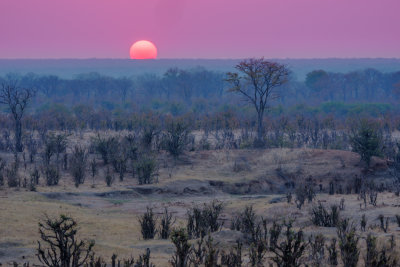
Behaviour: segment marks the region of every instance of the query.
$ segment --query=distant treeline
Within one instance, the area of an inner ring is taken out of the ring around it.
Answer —
[[[20,87],[34,88],[37,92],[30,108],[31,116],[50,114],[54,119],[58,116],[64,120],[71,116],[78,120],[95,116],[106,118],[111,117],[116,118],[120,116],[124,118],[128,115],[134,113],[151,113],[163,115],[180,116],[192,113],[198,116],[205,116],[227,112],[239,117],[249,117],[253,115],[253,109],[244,103],[242,98],[238,95],[227,92],[229,86],[225,81],[225,73],[212,71],[199,67],[191,69],[171,68],[162,75],[150,74],[117,78],[96,73],[81,74],[72,79],[66,79],[51,75],[38,75],[31,73],[24,75],[10,73],[0,78],[0,83],[17,82]],[[397,104],[400,97],[400,72],[383,73],[374,69],[367,69],[363,71],[355,71],[347,73],[334,73],[318,70],[308,73],[305,82],[292,79],[280,89],[280,98],[276,100],[270,108],[270,115],[274,117],[303,115],[307,116],[330,115],[341,118],[354,115],[379,117],[400,112]],[[2,110],[6,112],[6,108],[2,106]]]

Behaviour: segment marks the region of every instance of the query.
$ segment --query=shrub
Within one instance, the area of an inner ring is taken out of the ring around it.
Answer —
[[[109,167],[107,167],[107,169],[105,177],[106,182],[107,186],[109,186],[110,187],[114,181],[114,178],[110,171]]]
[[[143,131],[141,139],[141,144],[142,144],[144,148],[148,149],[152,149],[151,148],[153,141],[154,138],[158,133],[157,127],[154,125],[149,125],[144,127],[143,126]]]
[[[311,247],[310,256],[312,264],[312,266],[318,267],[323,266],[324,261],[325,247],[325,237],[321,234],[319,234],[314,237],[310,237],[309,243]]]
[[[314,225],[318,226],[327,227],[335,227],[337,224],[339,220],[339,211],[338,206],[334,205],[331,206],[331,212],[328,212],[325,208],[320,202],[317,207],[313,207],[311,213],[311,219]]]
[[[370,234],[369,233],[366,239],[366,245],[367,249],[366,250],[365,267],[374,267],[379,265],[377,265],[378,259],[378,252],[376,246],[376,237],[375,237]]]
[[[252,206],[246,206],[243,212],[239,214],[239,216],[233,219],[231,227],[235,227],[243,233],[249,235],[254,247],[258,247],[259,250],[262,247],[267,247],[267,224],[266,220],[258,218],[255,213]]]
[[[364,161],[368,167],[370,166],[371,156],[381,156],[382,152],[382,137],[378,132],[377,127],[370,122],[363,120],[358,127],[354,133],[350,140],[352,148],[352,150],[360,155],[362,161]]]
[[[31,177],[31,181],[36,185],[40,184],[39,183],[40,175],[39,171],[36,167],[36,165],[33,171],[30,175]]]
[[[305,188],[305,187],[300,186],[296,188],[295,193],[296,198],[295,202],[298,209],[301,209],[305,202],[307,196],[307,192]]]
[[[400,215],[396,214],[395,216],[398,226],[399,228],[400,226]]]
[[[215,247],[215,243],[214,243],[212,238],[211,235],[208,235],[208,238],[205,245],[204,252],[204,266],[207,267],[211,267],[218,266],[218,260],[219,250]]]
[[[335,238],[332,238],[330,245],[326,247],[328,251],[328,263],[332,266],[337,266],[338,264],[338,257],[337,259],[338,253],[337,254],[336,244],[337,242]]]
[[[6,165],[6,163],[0,156],[0,186],[3,186],[4,184],[4,169]]]
[[[66,149],[68,140],[67,141],[68,136],[65,134],[54,134],[50,133],[52,134],[47,135],[45,141],[45,147],[43,155],[43,158],[46,165],[48,165],[51,163],[51,159],[54,154],[56,154],[57,164],[58,166],[59,161],[59,157],[60,153],[64,153]]]
[[[240,222],[241,227],[241,231],[244,233],[255,235],[254,234],[256,226],[256,221],[257,217],[254,211],[252,206],[246,206],[244,210],[240,215],[241,224]]]
[[[375,207],[376,207],[377,203],[377,199],[378,193],[377,191],[371,189],[370,191],[369,189],[369,203]]]
[[[136,164],[136,172],[138,177],[138,181],[140,185],[145,184],[152,184],[155,180],[158,174],[157,173],[158,168],[157,167],[157,163],[156,159],[152,156],[148,155],[142,155]]]
[[[7,181],[7,183],[9,187],[16,187],[20,186],[20,179],[18,175],[17,169],[13,166],[10,167],[5,170]]]
[[[348,219],[344,219],[339,222],[337,228],[337,232],[339,239],[339,246],[341,253],[341,255],[344,266],[352,267],[356,267],[358,262],[359,254],[359,250],[357,246],[358,244],[359,238],[356,234],[356,230],[354,226],[350,224]]]
[[[85,180],[87,163],[87,153],[85,149],[79,146],[75,146],[73,150],[72,155],[70,161],[70,172],[74,179],[75,185],[77,187],[81,184],[83,184]]]
[[[204,236],[209,232],[213,232],[217,231],[221,228],[222,224],[219,219],[219,217],[223,209],[223,203],[218,201],[214,201],[209,204],[204,204],[204,208],[194,207],[188,210],[187,214],[188,218],[187,223],[187,230],[189,237],[194,237],[198,238]]]
[[[239,241],[237,241],[236,246],[235,246],[230,250],[229,254],[226,254],[222,253],[221,258],[221,264],[226,266],[233,267],[242,267],[243,260],[242,259],[242,243]]]
[[[380,228],[386,233],[387,233],[389,225],[389,218],[387,217],[385,222],[385,218],[381,213],[378,217],[378,218],[380,222]]]
[[[90,173],[92,177],[92,182],[94,185],[94,179],[97,173],[98,172],[96,159],[93,156],[93,158],[90,162]]]
[[[111,159],[111,154],[115,152],[117,149],[119,143],[116,137],[109,137],[105,138],[102,137],[98,134],[96,138],[92,141],[95,148],[96,152],[100,154],[102,158],[104,165],[107,165]]]
[[[263,240],[259,240],[252,242],[250,245],[249,251],[249,255],[251,266],[262,266],[263,260],[267,251],[268,246],[267,245]]]
[[[135,262],[137,263],[133,264],[133,260],[132,258],[131,262],[124,262],[123,266],[126,267],[132,266],[133,267],[155,267],[155,265],[154,264],[150,262],[150,258],[151,250],[148,248],[147,248],[145,253],[139,256],[139,259]],[[118,266],[120,265],[119,263]],[[130,264],[132,265],[129,265]]]
[[[156,222],[157,220],[151,208],[147,207],[147,211],[139,218],[139,222],[141,227],[141,231],[143,239],[147,240],[148,239],[153,239],[155,236],[157,231],[156,228]]]
[[[281,233],[282,229],[282,225],[274,221],[272,226],[270,230],[270,243],[269,241],[270,246],[269,246],[271,251],[277,246],[279,237]]]
[[[47,165],[49,166],[45,166],[44,173],[46,180],[46,184],[49,186],[53,186],[58,185],[60,177],[60,174],[58,168],[53,165]]]
[[[175,247],[175,251],[170,262],[173,267],[184,267],[189,266],[189,258],[192,250],[191,247],[190,243],[188,242],[189,238],[187,233],[184,228],[179,228],[181,229],[173,230],[171,233],[171,240]]]
[[[166,132],[163,139],[164,139],[164,144],[166,149],[174,158],[178,158],[183,152],[188,142],[188,137],[189,133],[188,126],[183,123],[184,122],[178,121],[171,121],[167,126]]]
[[[363,214],[360,222],[361,226],[361,230],[364,232],[366,229],[367,224],[367,220],[365,214]]]
[[[171,229],[171,227],[174,222],[172,219],[172,215],[168,210],[166,207],[164,210],[164,212],[161,218],[161,226],[159,231],[160,233],[160,237],[163,239],[168,239],[170,235]]]
[[[59,219],[53,219],[48,218],[43,222],[39,223],[39,231],[41,239],[38,243],[37,256],[40,262],[46,266],[52,267],[56,266],[75,267],[83,266],[88,260],[94,245],[94,241],[79,241],[77,237],[77,224],[75,220],[70,217],[61,214]]]
[[[271,260],[279,266],[288,266],[297,267],[301,265],[301,259],[307,247],[307,243],[304,240],[303,231],[301,230],[297,231],[293,230],[292,221],[284,222],[283,225],[286,228],[284,232],[284,239],[278,244],[277,242],[271,249],[271,251],[274,255]],[[280,231],[279,233],[278,237],[280,235]]]

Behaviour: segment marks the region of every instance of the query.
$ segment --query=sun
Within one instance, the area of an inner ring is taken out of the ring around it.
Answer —
[[[151,42],[146,40],[141,40],[136,42],[131,46],[130,51],[130,58],[133,59],[156,59],[157,57],[157,49],[155,45]]]

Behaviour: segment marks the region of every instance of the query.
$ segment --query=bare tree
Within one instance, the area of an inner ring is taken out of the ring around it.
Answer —
[[[94,241],[79,241],[77,235],[77,222],[69,216],[61,215],[56,219],[51,219],[47,217],[44,221],[39,223],[39,230],[41,241],[38,242],[37,256],[40,262],[46,266],[57,267],[76,267],[83,266],[92,254],[92,249],[94,245]]]
[[[263,136],[263,118],[265,111],[268,107],[269,100],[278,97],[277,90],[276,89],[288,81],[289,71],[286,66],[259,58],[261,59],[250,59],[242,61],[235,67],[240,73],[227,73],[227,81],[233,86],[228,90],[231,92],[237,92],[243,95],[248,101],[254,105],[257,113],[257,137],[260,142]]]
[[[3,83],[0,92],[0,103],[7,105],[13,117],[15,125],[15,152],[23,152],[22,137],[22,118],[26,109],[28,104],[35,94],[35,90],[27,88],[21,88],[17,86],[16,82],[11,82],[7,83]]]

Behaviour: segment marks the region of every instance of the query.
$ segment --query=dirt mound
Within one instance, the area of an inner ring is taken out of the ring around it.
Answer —
[[[192,179],[188,180],[178,180],[170,182],[163,185],[156,185],[146,186],[148,185],[131,187],[129,188],[142,195],[158,194],[174,196],[183,196],[206,195],[212,195],[216,193],[216,190],[212,187],[208,181],[203,181]]]

